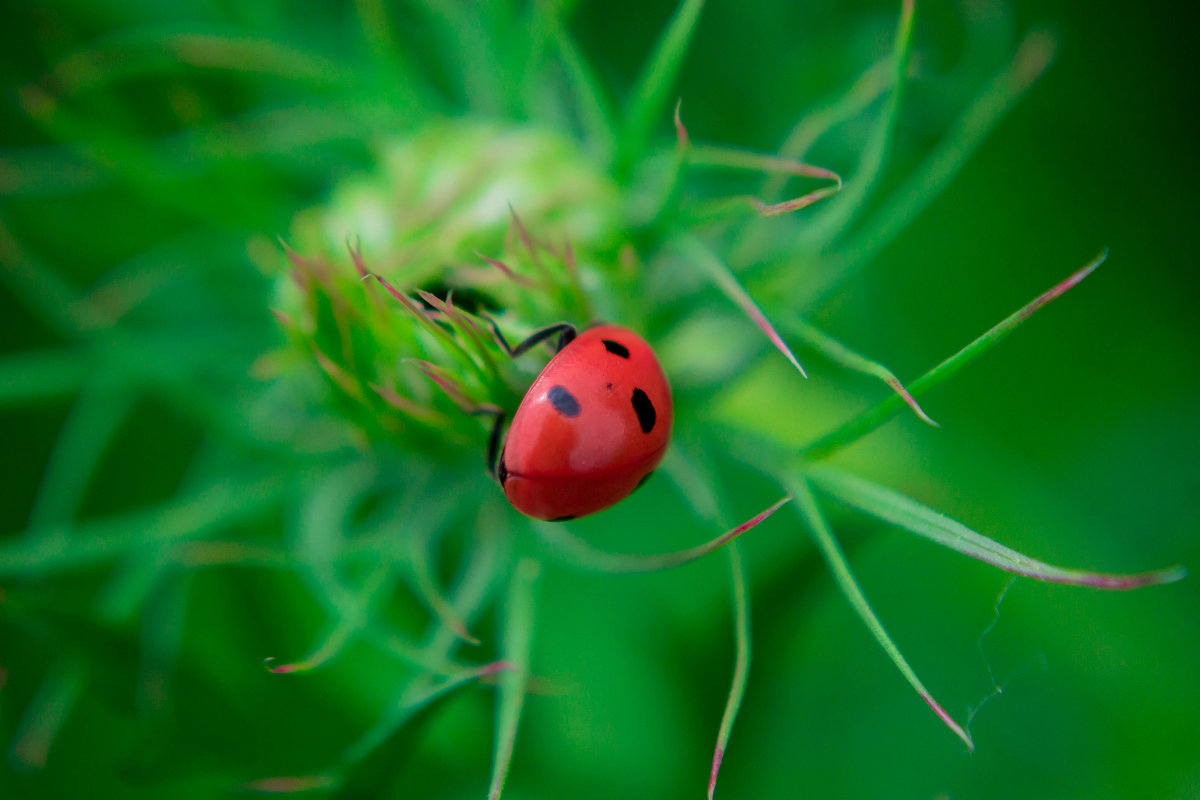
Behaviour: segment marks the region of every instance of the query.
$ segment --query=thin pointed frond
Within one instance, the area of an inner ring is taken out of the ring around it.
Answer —
[[[685,237],[676,240],[676,248],[688,263],[697,267],[709,276],[718,289],[740,308],[767,337],[772,344],[782,353],[801,375],[807,378],[807,374],[785,342],[754,300],[739,283],[736,277],[724,262],[695,237]]]
[[[1090,262],[995,325],[969,344],[910,384],[909,389],[911,396],[916,398],[945,381],[993,347],[1036,312],[1074,287],[1103,263],[1107,256],[1106,249]],[[835,430],[802,449],[802,455],[811,460],[822,459],[862,438],[894,417],[904,406],[905,401],[898,394],[885,399],[870,409],[851,419]]]
[[[527,558],[518,563],[513,576],[504,613],[503,657],[509,668],[500,676],[496,718],[496,737],[492,773],[488,795],[489,800],[499,800],[511,761],[517,732],[530,678],[530,655],[532,647],[534,618],[534,589],[540,570],[539,562]]]
[[[843,551],[835,538],[806,481],[801,476],[789,481],[789,487],[797,500],[796,509],[829,567],[839,588],[889,657],[920,697],[967,747],[970,752],[974,750],[973,740],[964,728],[957,723],[924,686],[895,643],[870,605],[850,568]]]
[[[809,478],[824,491],[849,505],[928,540],[1015,574],[1043,581],[1079,585],[1105,589],[1122,590],[1172,582],[1182,579],[1186,573],[1181,566],[1135,574],[1107,574],[1057,567],[1027,556],[978,533],[962,524],[892,490],[826,466],[817,466],[808,471]]]
[[[704,4],[704,0],[683,0],[644,67],[631,94],[631,100],[627,110],[624,142],[626,149],[626,161],[636,160],[645,152],[650,134],[658,119],[665,118],[670,92],[681,67]]]
[[[564,564],[588,571],[611,573],[635,573],[659,571],[676,567],[692,562],[722,547],[764,521],[790,500],[790,496],[786,496],[744,522],[712,540],[688,549],[654,555],[620,554],[604,552],[569,534],[564,523],[534,523],[533,528]]]

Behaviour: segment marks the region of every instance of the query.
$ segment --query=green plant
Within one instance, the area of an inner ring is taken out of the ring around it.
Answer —
[[[737,659],[712,763],[710,796],[747,684],[751,645],[748,575],[735,539],[783,508],[797,515],[857,613],[921,697],[971,750],[971,734],[932,698],[863,596],[823,509],[830,500],[1016,574],[1052,581],[1122,589],[1180,579],[1181,568],[1125,576],[1061,569],[1022,555],[828,459],[902,412],[934,424],[919,400],[1101,264],[1101,255],[905,387],[889,369],[845,346],[795,310],[856,274],[920,213],[1051,60],[1053,40],[1036,31],[972,98],[923,161],[889,185],[912,65],[913,4],[903,5],[890,55],[800,120],[777,155],[694,143],[676,105],[674,142],[667,138],[674,84],[703,4],[688,0],[678,8],[619,109],[568,31],[566,7],[497,5],[477,16],[453,6],[392,10],[366,1],[357,7],[367,48],[341,60],[256,33],[253,21],[203,31],[146,25],[70,52],[19,92],[26,118],[59,148],[29,154],[20,171],[34,192],[59,181],[92,189],[114,179],[163,221],[168,257],[149,251],[82,293],[0,227],[10,285],[63,345],[7,358],[3,398],[11,405],[73,396],[24,532],[0,546],[5,621],[54,641],[44,683],[15,726],[13,758],[25,769],[43,765],[60,726],[96,674],[123,674],[136,661],[145,713],[162,724],[168,678],[238,701],[250,683],[221,676],[242,653],[205,653],[183,618],[189,586],[214,567],[259,569],[282,599],[272,612],[302,628],[261,644],[268,668],[275,675],[338,670],[326,690],[342,701],[369,684],[341,735],[349,744],[332,760],[283,758],[214,771],[210,783],[269,791],[369,792],[392,778],[394,761],[416,746],[407,732],[433,719],[453,690],[484,680],[497,686],[490,796],[499,796],[514,753],[526,695],[555,688],[533,657],[538,575],[548,568],[637,573],[684,565],[727,544]],[[516,336],[560,319],[581,325],[599,317],[637,327],[656,345],[675,384],[678,433],[665,473],[620,521],[648,533],[675,524],[682,532],[625,554],[605,518],[557,527],[521,519],[508,509],[482,469],[489,410],[512,409],[545,354],[510,362],[491,336],[486,317]],[[84,509],[85,490],[108,447],[147,396],[196,433],[173,497],[136,509]],[[824,431],[780,414],[803,371],[791,347],[885,382],[891,394]],[[292,197],[279,184],[313,182],[299,153],[342,146],[357,144],[341,163],[363,168],[335,184],[328,200],[292,215],[261,198]],[[858,132],[847,177],[805,162],[825,136]],[[242,248],[245,228],[257,231],[248,247],[266,282],[232,258],[224,271],[212,252]],[[283,706],[295,688],[274,676],[273,697]],[[225,71],[246,97],[221,95]],[[221,610],[219,584],[197,591]],[[113,641],[132,648],[139,654],[112,656]],[[269,305],[285,342],[267,329]],[[424,54],[414,30],[438,43]],[[281,245],[261,231],[287,229]],[[147,148],[157,125],[171,131]],[[755,535],[780,535],[779,521]]]

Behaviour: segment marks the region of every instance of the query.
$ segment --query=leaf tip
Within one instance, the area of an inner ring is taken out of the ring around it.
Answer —
[[[714,752],[707,792],[708,800],[713,800],[715,795],[715,789],[720,768],[724,754],[724,747],[718,746]]]
[[[271,656],[263,659],[263,665],[266,670],[273,674],[287,674],[300,671],[301,666],[296,663],[289,663],[279,664],[277,657]]]
[[[681,118],[682,97],[677,100],[674,111],[674,122],[677,138],[678,149],[685,150],[690,147],[690,138]]]

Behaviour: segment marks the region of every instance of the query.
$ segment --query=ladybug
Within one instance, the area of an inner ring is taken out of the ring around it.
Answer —
[[[670,386],[651,347],[634,331],[615,325],[597,325],[577,335],[572,327],[563,323],[540,331],[509,352],[517,355],[558,332],[559,350],[532,384],[516,410],[494,472],[509,502],[522,514],[541,520],[566,521],[604,510],[630,495],[650,477],[665,455],[674,418]],[[499,432],[499,419],[492,446]]]

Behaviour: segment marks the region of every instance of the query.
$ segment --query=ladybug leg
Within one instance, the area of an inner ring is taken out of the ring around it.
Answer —
[[[487,454],[487,466],[488,472],[493,478],[497,478],[503,486],[503,477],[498,473],[502,470],[500,444],[501,436],[506,416],[502,410],[495,414],[493,427],[489,436]]]
[[[557,334],[558,338],[555,347],[556,351],[560,350],[576,338],[576,331],[573,325],[566,323],[558,323],[535,331],[527,338],[514,347],[510,346],[494,320],[490,317],[485,317],[501,347],[513,358],[518,357],[542,342]]]

